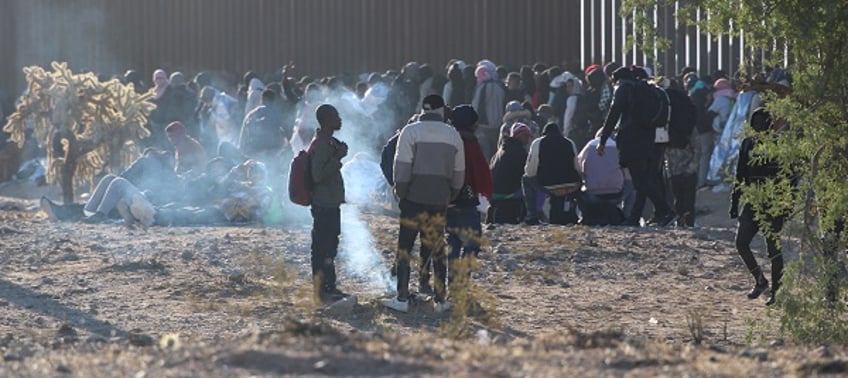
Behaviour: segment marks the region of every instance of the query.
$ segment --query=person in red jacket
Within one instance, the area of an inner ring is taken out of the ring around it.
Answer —
[[[492,200],[493,190],[493,184],[492,175],[479,142],[475,136],[478,119],[478,114],[471,105],[458,105],[451,113],[450,120],[461,136],[463,143],[466,166],[464,184],[458,196],[450,203],[447,213],[448,251],[449,283],[454,279],[457,272],[457,260],[479,255],[482,235],[481,215],[477,208],[480,203],[479,196],[483,196],[488,200]]]

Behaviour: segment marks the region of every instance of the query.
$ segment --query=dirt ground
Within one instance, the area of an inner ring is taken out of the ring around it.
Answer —
[[[0,376],[150,377],[320,375],[363,376],[581,377],[590,376],[800,376],[848,373],[848,351],[841,347],[794,344],[781,335],[776,311],[765,308],[763,298],[749,302],[744,295],[752,283],[733,247],[734,224],[726,216],[728,193],[699,192],[700,227],[694,230],[619,227],[501,226],[484,232],[488,243],[473,274],[470,295],[450,314],[436,315],[429,306],[417,305],[407,315],[387,310],[378,304],[385,294],[341,264],[341,288],[359,296],[359,304],[350,311],[316,309],[309,295],[309,225],[175,228],[154,227],[147,230],[129,230],[118,224],[50,223],[36,205],[40,194],[56,195],[55,189],[13,184],[0,189]],[[397,220],[390,214],[366,210],[363,216],[388,267],[397,231]],[[762,260],[762,242],[754,246]]]

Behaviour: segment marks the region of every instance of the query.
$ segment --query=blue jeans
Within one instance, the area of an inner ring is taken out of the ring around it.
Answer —
[[[475,207],[454,207],[447,210],[447,226],[449,251],[448,256],[448,261],[451,262],[457,259],[471,255],[478,256],[480,249],[480,245],[479,241],[482,236],[482,229],[480,219],[480,214]]]
[[[538,183],[537,177],[522,176],[522,186],[527,214],[527,220],[538,220],[542,218],[541,205],[539,200],[540,196],[543,200],[545,195],[549,193]]]

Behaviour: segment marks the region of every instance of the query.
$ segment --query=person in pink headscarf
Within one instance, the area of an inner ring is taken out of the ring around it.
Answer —
[[[165,92],[170,83],[168,75],[165,71],[161,69],[157,69],[153,75],[153,79],[154,87],[151,89],[154,93],[154,98],[157,99],[161,97]]]
[[[486,59],[478,63],[475,73],[477,83],[471,104],[479,116],[478,127],[476,133],[486,160],[489,161],[496,151],[500,132],[501,121],[504,115],[506,92],[504,85],[497,78],[494,64]]]
[[[729,80],[720,77],[713,85],[714,91],[712,95],[713,101],[708,110],[713,118],[712,127],[715,132],[719,134],[721,133],[729,117],[734,104],[737,93],[733,88]]]

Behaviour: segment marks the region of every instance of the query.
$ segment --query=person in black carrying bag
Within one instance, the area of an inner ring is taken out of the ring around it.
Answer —
[[[654,225],[665,226],[675,219],[675,215],[666,200],[662,190],[659,171],[661,154],[655,142],[655,127],[652,123],[657,113],[644,109],[659,109],[659,97],[654,95],[654,91],[646,82],[637,79],[629,68],[623,67],[612,73],[612,80],[617,86],[614,93],[611,108],[604,124],[600,142],[595,150],[603,155],[607,140],[615,130],[617,134],[616,140],[619,151],[619,162],[622,168],[628,168],[632,177],[635,188],[651,200],[655,208]],[[636,220],[640,219],[641,211],[637,210],[630,215]]]

